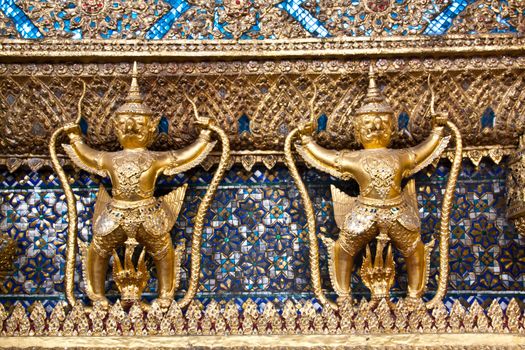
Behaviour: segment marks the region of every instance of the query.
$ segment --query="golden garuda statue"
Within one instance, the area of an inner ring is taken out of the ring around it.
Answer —
[[[456,138],[456,152],[443,205],[440,241],[441,274],[438,291],[431,306],[445,295],[448,272],[448,253],[450,208],[461,159],[461,138],[455,125],[448,121],[447,115],[434,113],[434,97],[432,92],[431,110],[435,126],[426,140],[413,147],[402,149],[388,148],[397,123],[394,118],[394,112],[377,87],[374,72],[371,65],[368,90],[361,108],[356,111],[353,121],[355,136],[365,149],[355,151],[326,149],[317,144],[313,139],[314,124],[312,120],[291,132],[286,143],[287,163],[302,195],[306,210],[309,228],[311,274],[314,290],[321,301],[329,303],[322,291],[318,264],[319,258],[313,207],[293,161],[291,150],[292,139],[299,134],[301,142],[295,145],[298,152],[307,163],[316,168],[343,180],[356,179],[361,193],[356,197],[352,197],[331,185],[335,220],[340,232],[337,241],[321,236],[328,247],[330,279],[340,301],[351,299],[351,276],[356,255],[366,246],[368,253],[364,260],[361,275],[365,283],[372,291],[372,299],[386,298],[393,281],[394,268],[390,246],[385,267],[382,254],[383,247],[391,241],[405,258],[408,274],[408,298],[415,300],[421,298],[425,291],[428,278],[430,255],[433,241],[425,245],[421,239],[419,214],[414,181],[412,178],[402,189],[402,182],[430,164],[444,151],[451,136],[444,136],[444,126],[450,127]],[[374,238],[378,239],[376,261],[372,265],[368,245]]]
[[[74,200],[63,170],[56,158],[56,142],[59,134],[66,133],[71,143],[62,145],[69,157],[79,168],[102,177],[108,177],[112,184],[112,196],[101,186],[98,194],[93,216],[93,237],[87,248],[84,244],[84,276],[87,295],[93,303],[109,304],[105,294],[105,282],[110,256],[114,256],[113,277],[121,293],[121,299],[126,302],[138,301],[149,278],[144,259],[144,252],[149,252],[154,262],[158,279],[158,304],[163,308],[169,307],[173,300],[175,291],[178,287],[180,267],[183,245],[174,250],[170,233],[176,221],[184,199],[187,184],[158,199],[154,197],[155,184],[159,176],[176,174],[187,170],[201,163],[214,147],[215,142],[211,140],[212,131],[217,132],[222,140],[223,154],[219,167],[198,210],[193,237],[191,277],[188,292],[180,303],[184,307],[197,291],[200,268],[201,235],[204,217],[219,182],[225,171],[229,155],[229,143],[223,131],[214,124],[212,119],[199,117],[195,104],[190,100],[194,109],[197,123],[202,129],[197,140],[183,149],[161,152],[152,151],[148,149],[156,137],[159,119],[144,103],[137,81],[137,70],[135,62],[131,85],[126,101],[116,112],[112,122],[122,150],[115,152],[107,152],[93,149],[84,142],[77,123],[67,125],[56,131],[52,138],[50,146],[54,167],[58,173],[68,201],[69,229],[66,274],[66,296],[71,305],[75,303],[73,292],[74,264],[76,252],[76,228],[77,218]],[[139,244],[144,247],[138,262],[138,270],[133,267],[132,257],[135,249]],[[115,250],[125,244],[124,269]]]

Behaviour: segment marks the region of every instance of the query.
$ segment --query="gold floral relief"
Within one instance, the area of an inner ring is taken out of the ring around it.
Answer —
[[[158,149],[177,148],[187,145],[197,134],[190,107],[183,95],[184,90],[197,97],[200,114],[214,116],[231,141],[233,151],[281,151],[288,132],[307,118],[309,101],[315,84],[319,89],[318,100],[314,108],[315,116],[327,115],[327,129],[319,133],[318,138],[322,145],[337,148],[353,148],[356,144],[352,135],[351,117],[363,95],[366,76],[362,61],[324,60],[217,62],[203,63],[153,63],[140,66],[144,87],[146,104],[152,106],[155,116],[165,116],[169,122],[168,135],[162,135],[154,146]],[[482,147],[477,150],[472,149],[472,159],[490,156],[500,161],[502,154],[495,151],[490,155],[487,148],[515,147],[524,127],[525,63],[519,58],[503,57],[498,59],[480,57],[467,59],[382,59],[377,62],[378,80],[393,107],[396,117],[405,112],[409,118],[408,125],[392,138],[396,146],[413,144],[423,139],[430,124],[428,105],[431,97],[426,84],[427,75],[431,74],[436,90],[436,108],[447,113],[460,129],[467,147]],[[106,150],[116,150],[117,143],[109,122],[111,115],[122,102],[129,85],[125,75],[129,73],[129,64],[119,63],[100,64],[0,64],[0,143],[3,157],[27,155],[46,155],[46,144],[53,126],[72,121],[80,92],[81,80],[88,84],[84,105],[84,118],[88,124],[87,137],[91,145]],[[494,126],[482,126],[481,119],[489,107],[495,116]],[[244,114],[249,119],[249,129],[246,133],[239,130],[239,120]],[[18,161],[13,160],[14,169]]]

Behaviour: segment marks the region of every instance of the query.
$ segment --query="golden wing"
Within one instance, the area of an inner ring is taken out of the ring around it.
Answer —
[[[420,163],[418,164],[409,172],[407,177],[415,174],[429,165],[437,158],[440,157],[443,152],[446,148],[450,140],[451,136],[446,136],[441,139],[439,144],[429,156]]]
[[[178,166],[174,165],[175,166],[166,167],[163,172],[165,176],[169,176],[184,172],[202,163],[214,147],[216,143],[216,141],[209,143],[201,153],[193,160],[187,163]]]
[[[402,195],[404,199],[404,202],[411,206],[412,208],[416,208],[416,212],[418,207],[418,206],[416,190],[415,185],[415,181],[414,179],[410,179],[405,186]]]
[[[108,175],[106,171],[105,170],[93,168],[85,164],[78,156],[71,145],[66,144],[62,144],[62,146],[68,156],[78,168],[79,168],[90,173],[95,174],[102,177],[108,177]]]
[[[354,205],[356,198],[348,195],[333,185],[331,185],[331,189],[333,205],[334,215],[337,226],[342,230],[344,227],[346,215],[350,212]]]
[[[103,211],[107,206],[107,204],[111,201],[111,197],[103,185],[102,184],[99,186],[99,190],[94,208],[93,219],[93,224],[94,224]]]
[[[172,228],[175,223],[179,214],[185,195],[186,190],[187,188],[187,184],[185,184],[180,187],[166,195],[161,198],[161,204],[165,211],[168,217],[168,228]]]

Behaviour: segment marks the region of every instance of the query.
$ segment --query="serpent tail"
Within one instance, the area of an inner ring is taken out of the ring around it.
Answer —
[[[225,132],[217,126],[211,125],[210,129],[218,134],[221,140],[222,146],[222,152],[218,168],[199,206],[195,221],[192,240],[191,253],[190,279],[187,292],[182,299],[178,301],[179,307],[184,308],[193,300],[198,290],[201,268],[201,257],[202,235],[205,217],[211,204],[217,189],[228,167],[230,158],[230,147],[229,140]]]
[[[319,246],[316,231],[316,226],[315,215],[313,205],[306,188],[301,178],[294,161],[291,146],[293,140],[298,133],[299,130],[296,128],[290,132],[285,141],[285,161],[296,184],[300,193],[305,209],[308,227],[308,238],[310,247],[309,252],[309,259],[311,275],[312,285],[315,295],[323,305],[328,305],[335,309],[336,308],[336,304],[327,299],[322,289],[319,259]]]

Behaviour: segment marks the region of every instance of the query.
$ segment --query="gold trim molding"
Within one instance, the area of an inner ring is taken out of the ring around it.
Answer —
[[[523,54],[525,50],[525,38],[514,34],[491,34],[469,35],[458,34],[441,36],[400,36],[378,37],[350,37],[319,39],[231,40],[164,40],[160,41],[150,40],[54,40],[18,40],[6,39],[0,40],[0,61],[35,60],[39,59],[96,61],[100,62],[131,59],[148,60],[154,59],[205,60],[229,59],[242,60],[278,58],[340,58],[363,57],[368,58],[418,56],[442,56],[487,54],[496,55],[504,54],[509,55]]]
[[[26,309],[18,302],[8,311],[0,303],[0,333],[1,337],[52,336],[68,337],[75,336],[139,336],[252,335],[274,335],[315,334],[319,335],[358,334],[410,334],[465,333],[524,334],[524,314],[517,299],[512,299],[504,311],[496,299],[489,305],[483,307],[476,301],[466,309],[457,299],[449,312],[441,301],[431,310],[422,302],[406,304],[402,298],[395,304],[384,299],[376,303],[363,299],[358,303],[340,305],[338,312],[329,307],[317,311],[312,301],[298,302],[287,300],[279,309],[271,302],[258,306],[253,300],[247,299],[240,309],[232,299],[226,303],[213,300],[205,307],[197,300],[193,300],[188,307],[183,311],[175,300],[167,311],[163,310],[155,303],[144,310],[140,304],[133,304],[129,310],[124,310],[118,301],[107,310],[97,303],[94,307],[86,307],[80,302],[70,309],[64,302],[59,302],[50,313],[46,312],[41,302],[37,301]]]
[[[231,152],[231,158],[229,164],[229,168],[235,164],[241,164],[245,170],[251,171],[255,165],[263,165],[266,169],[271,169],[277,164],[285,164],[285,159],[284,152],[274,151],[255,150],[253,151],[235,151]],[[51,168],[51,160],[49,156],[45,155],[39,155],[24,154],[20,155],[0,155],[0,167],[4,167],[10,172],[14,172],[21,167],[27,167],[32,171],[36,172],[44,168]],[[516,148],[512,146],[496,146],[476,147],[474,146],[465,148],[463,154],[463,159],[469,159],[476,167],[480,164],[482,160],[490,160],[496,164],[500,164],[504,157],[510,156],[515,153]],[[200,165],[206,170],[219,163],[220,159],[220,153],[212,152]],[[447,159],[452,160],[454,155],[452,150],[446,150],[441,157],[436,159],[432,165],[436,166],[440,159]],[[60,156],[59,161],[62,166],[75,166],[66,156]],[[302,159],[298,158],[299,163],[302,163]]]
[[[385,350],[389,349],[406,350],[412,349],[441,350],[450,350],[454,349],[463,350],[516,350],[525,348],[525,339],[524,335],[506,334],[412,334],[401,335],[387,334],[375,334],[373,335],[354,335],[350,337],[346,335],[289,335],[269,336],[257,335],[235,336],[197,336],[163,337],[159,336],[137,337],[7,337],[2,339],[0,349],[64,349],[68,348],[83,349],[195,349],[228,349],[235,350],[276,348],[281,349],[306,349],[310,350],[319,349],[356,349]]]

